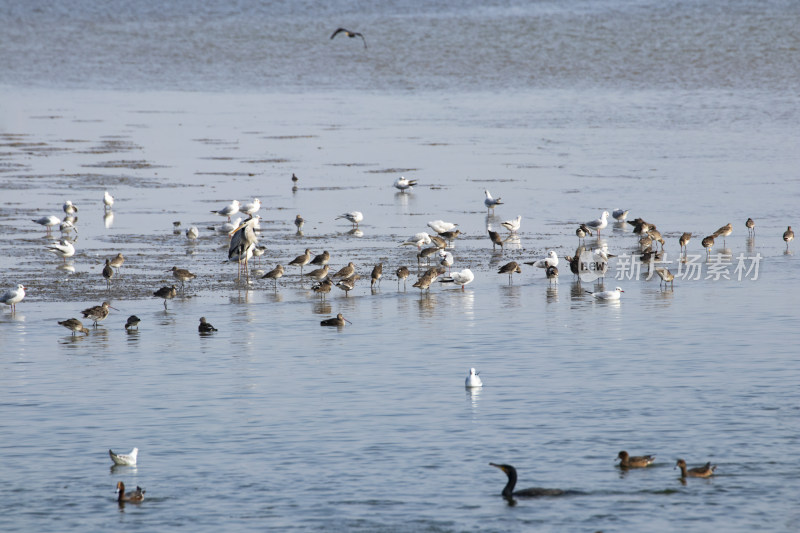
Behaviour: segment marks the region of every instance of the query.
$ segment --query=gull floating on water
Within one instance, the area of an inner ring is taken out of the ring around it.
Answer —
[[[484,203],[488,210],[492,210],[498,205],[504,204],[499,197],[494,199],[488,190],[489,189],[485,189],[485,193],[486,199],[485,197]]]
[[[427,226],[429,227],[438,234],[440,234],[455,230],[458,224],[449,222],[446,222],[442,220],[435,220],[427,222]]]
[[[11,313],[15,312],[16,304],[22,301],[26,294],[25,292],[26,288],[22,284],[18,284],[16,288],[10,289],[5,292],[0,298],[0,303],[2,303],[11,306]]]
[[[219,210],[212,210],[210,212],[218,215],[227,217],[228,221],[230,221],[230,216],[234,215],[240,211],[240,204],[238,200],[233,200],[231,203],[224,207]]]
[[[405,178],[401,176],[394,182],[393,186],[401,191],[405,192],[407,190],[418,184],[417,183],[417,180],[410,180]]]
[[[107,191],[104,191],[103,201],[104,205],[104,209],[107,211],[111,209],[114,203],[114,199],[112,195]]]
[[[482,381],[479,376],[475,369],[476,368],[470,368],[469,374],[465,381],[465,388],[473,388],[482,387]]]
[[[619,300],[623,291],[620,287],[616,287],[614,290],[598,292],[586,291],[588,293],[592,295],[595,299],[602,300]]]
[[[519,230],[521,223],[521,215],[519,215],[514,219],[502,222],[501,225],[510,231],[512,234],[517,232]]]
[[[129,454],[116,454],[109,448],[109,455],[115,465],[124,466],[135,466],[137,462],[138,448],[134,447]]]
[[[335,218],[335,220],[344,218],[351,222],[357,228],[359,224],[364,218],[362,213],[358,211],[350,211],[352,212],[345,213]]]

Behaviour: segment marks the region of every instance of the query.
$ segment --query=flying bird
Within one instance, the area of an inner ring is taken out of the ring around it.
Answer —
[[[342,33],[350,38],[360,37],[362,39],[365,49],[367,49],[367,45],[366,41],[364,37],[361,33],[357,32],[353,32],[344,28],[340,27],[334,31],[330,38],[331,40],[335,38],[338,34]]]

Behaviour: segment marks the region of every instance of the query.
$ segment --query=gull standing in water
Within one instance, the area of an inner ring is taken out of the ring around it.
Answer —
[[[410,180],[405,178],[401,176],[394,182],[393,186],[398,189],[402,192],[406,192],[407,190],[412,188],[412,187],[417,185],[417,180]]]
[[[22,284],[18,284],[16,288],[8,289],[5,293],[0,296],[0,302],[7,305],[11,307],[11,312],[14,313],[16,309],[16,304],[22,301],[26,294],[25,292],[26,288]]]
[[[465,285],[471,283],[474,279],[474,275],[469,268],[465,268],[462,271],[453,273],[448,277],[442,278],[439,282],[446,283],[453,283],[457,285],[461,285],[462,292],[464,289]]]
[[[78,209],[70,200],[66,200],[62,207],[65,214],[69,215],[73,215],[77,213]]]
[[[259,198],[254,198],[253,202],[241,204],[239,210],[239,212],[246,214],[250,216],[255,215],[259,211],[261,206],[261,202]]]
[[[446,222],[442,220],[435,220],[427,222],[427,226],[429,227],[438,234],[440,234],[455,230],[458,225],[457,223]]]
[[[479,376],[479,372],[476,372],[475,368],[470,368],[469,374],[465,381],[465,388],[473,388],[482,387],[482,381]]]
[[[73,245],[69,240],[65,239],[60,239],[59,243],[55,243],[51,245],[47,246],[48,251],[52,252],[61,257],[65,264],[66,262],[66,258],[72,257],[75,253],[75,249]]]
[[[493,211],[496,206],[503,204],[500,197],[494,199],[488,190],[489,189],[485,189],[485,197],[484,203],[488,211]]]
[[[112,195],[106,190],[104,193],[103,202],[105,211],[110,211],[115,201]]]
[[[57,322],[58,324],[72,331],[72,336],[75,336],[76,332],[80,332],[86,334],[84,335],[89,335],[89,330],[84,326],[80,320],[73,318],[71,318],[66,320]]]
[[[233,216],[240,211],[240,204],[238,200],[233,200],[231,203],[224,207],[219,210],[213,210],[210,212],[218,215],[227,217],[227,220],[230,222],[232,214]]]
[[[613,210],[612,214],[613,218],[619,222],[624,222],[629,212],[629,210],[625,210],[617,208],[617,209]]]
[[[555,267],[558,265],[559,261],[558,257],[555,251],[551,250],[548,254],[546,258],[531,262],[526,262],[524,263],[538,268],[548,269],[547,268],[552,266]]]
[[[607,219],[609,215],[608,211],[603,211],[603,212],[600,218],[587,222],[586,225],[590,228],[596,230],[598,234],[598,239],[601,230],[606,228],[608,224]]]
[[[511,232],[512,234],[516,234],[520,228],[521,222],[521,215],[519,215],[514,219],[502,222],[501,225]]]
[[[186,237],[190,240],[196,240],[199,236],[199,230],[196,226],[192,226],[186,230]]]
[[[51,233],[51,228],[56,225],[58,225],[62,222],[59,218],[52,215],[47,215],[49,216],[44,216],[37,219],[32,220],[32,221],[45,227],[48,235]]]
[[[345,213],[335,218],[335,220],[342,219],[342,218],[346,219],[352,223],[353,227],[358,227],[360,222],[364,219],[362,212],[357,211],[350,211],[352,212]]]
[[[616,287],[614,290],[598,292],[586,291],[585,292],[592,295],[595,299],[602,300],[619,300],[623,291],[620,287]]]
[[[249,218],[240,226],[234,230],[229,246],[228,257],[229,262],[236,259],[239,265],[239,276],[236,278],[240,280],[242,267],[246,274],[246,278],[249,282],[249,276],[248,259],[253,255],[253,250],[257,244],[257,239],[254,228],[260,218],[257,214]]]

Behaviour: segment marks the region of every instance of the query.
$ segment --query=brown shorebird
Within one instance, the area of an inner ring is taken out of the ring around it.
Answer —
[[[445,249],[447,246],[447,242],[443,236],[437,235],[429,235],[429,237],[432,243],[439,249]]]
[[[371,289],[377,283],[379,283],[382,276],[383,268],[382,263],[378,263],[373,269],[371,273]]]
[[[301,277],[303,272],[303,267],[311,261],[311,257],[312,253],[311,253],[310,249],[306,249],[303,255],[298,256],[287,264],[291,266],[300,266],[301,272]]]
[[[111,288],[110,287],[110,281],[114,274],[114,269],[110,265],[109,259],[105,259],[105,265],[102,271],[102,275],[105,279],[107,283],[107,289]]]
[[[125,259],[122,253],[118,253],[115,257],[111,259],[109,263],[111,267],[115,268],[118,273],[125,260]]]
[[[419,288],[421,292],[425,290],[429,291],[431,284],[437,276],[427,272],[421,276],[413,285],[414,288]]]
[[[196,278],[196,275],[185,269],[180,269],[175,266],[171,269],[166,272],[173,272],[173,277],[181,282],[181,289],[185,288],[184,287],[184,282],[191,280]]]
[[[441,237],[448,240],[451,248],[453,244],[453,240],[459,236],[462,232],[457,229],[449,231],[443,232],[439,234]],[[431,238],[433,239],[433,235]]]
[[[488,230],[489,237],[493,244],[493,250],[496,250],[496,246],[499,245],[501,248],[501,253],[503,250],[504,241],[501,238],[499,233],[491,230]]]
[[[707,462],[704,466],[692,468],[687,470],[686,462],[682,459],[678,459],[675,468],[681,468],[681,478],[684,479],[687,477],[699,477],[703,478],[710,477],[714,472],[716,468],[716,464],[712,466],[710,462]]]
[[[297,232],[300,233],[305,222],[304,218],[301,215],[297,214],[294,223],[297,229]]]
[[[322,299],[325,299],[326,295],[330,292],[333,285],[331,278],[327,278],[322,281],[313,285],[310,289],[319,295],[321,295]]]
[[[645,235],[639,239],[639,243],[640,249],[644,250],[648,248],[652,248],[653,243],[653,239],[648,235]]]
[[[98,322],[102,321],[107,317],[109,313],[109,309],[117,309],[110,306],[109,302],[105,301],[101,305],[88,308],[82,311],[81,312],[84,318],[88,318],[92,320],[96,329]]]
[[[662,236],[660,232],[654,228],[652,228],[647,233],[648,237],[652,240],[653,244],[657,242],[661,244],[661,248],[664,249],[665,241]]]
[[[135,328],[138,330],[138,325],[141,321],[136,315],[132,315],[130,316],[129,316],[124,327],[127,331],[128,330]]]
[[[711,250],[714,245],[714,236],[712,235],[713,236],[708,236],[704,238],[701,242],[702,246],[707,250],[707,255],[709,255]]]
[[[323,251],[323,253],[315,256],[310,262],[311,265],[323,266],[329,264],[330,255],[328,251]]]
[[[502,266],[498,269],[498,273],[508,273],[509,277],[509,284],[513,283],[512,282],[512,277],[513,273],[521,273],[521,269],[517,262],[512,261]]]
[[[655,229],[655,225],[645,222],[642,218],[637,218],[632,221],[627,222],[634,227],[633,233],[638,234],[647,233],[651,229]]]
[[[345,319],[340,312],[335,318],[331,318],[323,320],[320,323],[321,326],[327,326],[344,327],[346,322],[352,324],[349,320]]]
[[[656,268],[655,270],[661,279],[660,286],[663,282],[665,289],[668,282],[674,291],[673,283],[674,279],[674,275],[666,268]]]
[[[691,239],[692,235],[690,232],[686,232],[681,235],[679,242],[681,249],[684,253],[687,251],[687,247],[688,243]]]
[[[354,275],[353,277],[341,280],[336,283],[336,286],[345,291],[346,297],[348,297],[349,291],[353,290],[356,279]]]
[[[262,276],[262,279],[275,279],[275,290],[277,290],[277,285],[278,279],[284,275],[284,267],[279,264],[274,269]]]
[[[628,452],[624,451],[620,451],[617,457],[620,461],[619,467],[624,469],[631,468],[643,468],[653,464],[656,457],[652,455],[638,456],[629,456]]]
[[[355,273],[355,266],[353,262],[349,262],[347,266],[343,267],[332,276],[334,278],[340,277],[343,278],[348,278]]]
[[[403,280],[404,288],[405,290],[406,286],[406,281],[410,273],[408,267],[402,266],[396,269],[396,274],[398,282],[398,291],[399,289],[400,280]]]
[[[205,317],[201,317],[199,320],[199,324],[198,329],[199,333],[210,333],[218,330],[212,325],[213,324],[208,323]]]
[[[177,289],[175,285],[173,285],[170,287],[164,286],[153,293],[154,296],[164,299],[164,306],[167,310],[167,300],[174,298],[177,294]]]
[[[433,247],[428,247],[421,250],[419,252],[417,255],[418,264],[418,268],[420,267],[421,259],[426,259],[429,266],[430,264],[430,257],[441,249],[436,246],[431,246]]]
[[[75,333],[78,332],[84,333],[85,335],[89,335],[89,331],[86,327],[85,328],[80,320],[73,318],[71,318],[66,320],[57,322],[58,324],[72,331],[72,336],[75,336]]]
[[[323,279],[327,278],[329,271],[329,266],[325,265],[324,267],[316,269],[310,272],[305,274],[305,276],[309,277],[318,282],[323,280]]]
[[[745,224],[748,229],[750,235],[754,237],[755,230],[754,228],[755,224],[752,218],[748,218]]]
[[[794,233],[790,225],[787,229],[783,235],[783,239],[786,243],[787,247],[786,248],[787,252],[789,248],[789,244],[794,238]]]
[[[579,245],[582,239],[583,241],[587,235],[592,237],[593,233],[587,225],[582,223],[576,230],[576,235],[579,239]]]
[[[336,36],[341,33],[350,38],[361,37],[365,49],[367,49],[367,44],[364,37],[361,33],[348,30],[340,27],[334,31],[330,38],[332,40]]]
[[[728,236],[732,233],[732,225],[733,224],[729,223],[724,226],[720,228],[711,235],[716,238],[723,235],[723,246],[724,248],[726,243],[724,238]]]

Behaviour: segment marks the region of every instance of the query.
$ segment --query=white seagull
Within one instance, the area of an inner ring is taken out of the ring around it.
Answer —
[[[619,300],[623,291],[620,287],[616,287],[614,290],[608,291],[597,292],[587,291],[586,292],[592,295],[595,299],[602,300]]]
[[[627,216],[629,212],[629,210],[625,210],[618,208],[612,212],[612,214],[613,218],[618,221],[622,222],[625,221]]]
[[[465,388],[473,388],[482,387],[482,381],[474,368],[470,368],[469,374],[465,381]]]
[[[52,227],[61,223],[61,221],[58,217],[51,215],[47,215],[49,216],[44,216],[37,219],[32,220],[32,221],[45,227],[47,232],[49,233]]]
[[[440,280],[440,282],[445,283],[451,282],[461,286],[462,290],[464,290],[465,285],[471,283],[474,279],[474,273],[468,268],[461,270],[463,271],[452,273],[449,277],[445,277]]]
[[[231,217],[236,214],[240,211],[240,204],[238,200],[233,200],[231,203],[221,209],[216,211],[212,210],[211,213],[218,214],[218,215],[227,217],[229,222]]]
[[[448,272],[454,261],[453,254],[442,249],[439,250],[440,262],[441,265],[448,268]]]
[[[401,176],[394,182],[393,186],[403,192],[411,188],[417,184],[417,180],[410,180],[405,178]]]
[[[115,465],[124,466],[135,466],[137,462],[138,448],[135,447],[129,454],[116,454],[109,448],[109,455]]]
[[[216,228],[210,228],[216,230],[222,233],[230,233],[236,230],[240,226],[242,221],[242,217],[238,217],[232,222],[227,222],[223,224]]]
[[[254,198],[253,202],[249,203],[245,203],[240,205],[239,210],[242,213],[249,215],[253,215],[260,210],[261,202],[259,198]]]
[[[109,191],[104,191],[104,195],[103,200],[105,210],[110,210],[114,203],[114,198],[107,192]]]
[[[58,243],[54,243],[51,245],[47,246],[48,251],[50,251],[54,253],[60,257],[66,262],[66,258],[71,257],[75,254],[75,249],[73,245],[69,240],[65,239],[61,239]]]
[[[23,300],[26,294],[25,293],[26,288],[22,284],[18,284],[16,289],[10,289],[0,296],[0,303],[2,303],[11,306],[11,313],[15,312],[15,308],[16,304]]]
[[[485,193],[486,199],[485,197],[484,203],[488,210],[492,210],[498,205],[504,204],[499,197],[494,199],[488,190],[489,189],[485,189]]]
[[[192,226],[186,230],[186,237],[190,240],[196,240],[199,236],[199,230],[196,226]]]
[[[601,218],[597,219],[591,221],[586,223],[587,226],[593,229],[597,230],[599,237],[599,232],[607,227],[608,223],[607,219],[609,215],[608,211],[603,211]]]
[[[444,233],[446,232],[455,230],[458,224],[449,222],[446,222],[442,220],[435,220],[427,222],[427,226],[434,230],[438,234]]]
[[[335,218],[335,220],[343,218],[349,220],[357,228],[359,224],[364,218],[362,213],[358,211],[350,211],[352,212],[345,213]]]
[[[540,268],[556,267],[558,265],[559,261],[558,257],[555,251],[552,250],[548,252],[547,257],[533,262],[528,262],[524,263]]]
[[[406,239],[401,245],[415,245],[419,249],[424,245],[431,244],[431,239],[430,235],[425,232],[420,232]]]
[[[78,212],[78,208],[69,200],[68,200],[62,205],[64,212],[68,215],[73,215]]]
[[[521,223],[521,215],[519,215],[514,219],[502,222],[501,225],[507,229],[513,234],[517,233],[520,227]]]

